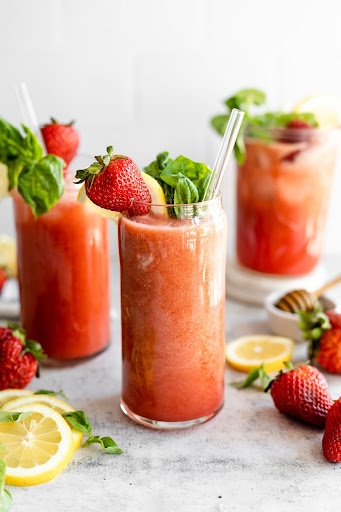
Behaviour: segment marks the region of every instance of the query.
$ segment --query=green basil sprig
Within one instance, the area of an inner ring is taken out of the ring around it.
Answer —
[[[9,491],[5,489],[6,464],[5,460],[0,458],[0,512],[7,512],[11,510],[13,506],[13,499]]]
[[[16,187],[26,203],[30,205],[35,218],[47,212],[59,199],[62,195],[64,190],[63,172],[62,172],[65,162],[60,158],[53,155],[43,156],[43,151],[35,135],[24,125],[22,125],[24,135],[16,128],[0,117],[0,162],[6,165],[7,169],[9,184],[9,191]]]
[[[15,412],[1,411],[0,409],[0,423],[19,422],[25,419],[30,416],[31,416],[32,412]]]
[[[102,437],[92,435],[92,426],[87,417],[84,411],[75,411],[64,413],[62,416],[69,421],[74,428],[79,431],[83,433],[87,433],[89,436],[85,443],[83,443],[82,448],[86,447],[92,444],[96,443],[100,444],[102,448],[106,453],[111,454],[119,454],[124,453],[117,445],[113,439],[109,437]]]
[[[58,391],[55,391],[41,389],[36,391],[32,394],[37,395],[47,395],[56,397],[57,396],[61,396],[67,400],[67,397],[62,390]]]

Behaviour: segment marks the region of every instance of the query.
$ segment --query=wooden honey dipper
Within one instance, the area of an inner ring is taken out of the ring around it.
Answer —
[[[309,292],[303,289],[290,291],[283,296],[279,300],[275,305],[280,309],[287,312],[294,313],[298,310],[307,311],[312,310],[315,304],[320,297],[328,290],[337,284],[341,282],[341,274],[314,292]]]

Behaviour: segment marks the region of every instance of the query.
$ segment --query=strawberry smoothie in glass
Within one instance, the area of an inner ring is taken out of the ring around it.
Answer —
[[[105,349],[109,342],[109,255],[107,221],[77,201],[79,187],[74,184],[74,171],[67,171],[65,177],[65,190],[63,196],[48,212],[35,219],[30,207],[17,192],[13,193],[18,252],[18,266],[21,306],[21,321],[28,337],[40,342],[48,357],[60,362],[75,360],[95,355]]]
[[[239,261],[242,265],[253,270],[269,274],[293,275],[303,275],[312,271],[320,260],[326,218],[333,179],[333,173],[337,154],[338,138],[337,132],[331,129],[305,128],[271,128],[253,126],[245,134],[246,155],[245,162],[238,167],[237,188],[237,253]]]
[[[171,205],[153,206],[148,214],[135,216],[123,215],[119,221],[119,243],[121,274],[121,290],[123,385],[121,403],[122,410],[135,421],[150,427],[167,429],[191,426],[208,420],[220,410],[224,402],[225,292],[225,269],[227,234],[226,217],[219,197],[206,202],[175,207]],[[176,210],[178,219],[171,215]]]

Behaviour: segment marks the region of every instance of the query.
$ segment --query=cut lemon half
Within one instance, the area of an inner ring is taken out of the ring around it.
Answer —
[[[91,209],[105,218],[113,220],[117,223],[121,213],[105,209],[98,206],[92,202],[86,194],[85,185],[83,185],[79,191],[78,196],[78,201]],[[167,205],[163,190],[159,183],[152,177],[142,171],[142,176],[145,183],[149,191],[151,198],[151,203],[159,205]],[[167,215],[167,208],[154,208],[155,212],[163,215]]]
[[[0,391],[0,408],[5,404],[10,401],[14,400],[21,397],[25,397],[33,394],[33,392],[28,390],[22,389],[6,389]]]
[[[284,337],[265,335],[251,335],[244,336],[229,342],[226,345],[226,358],[229,364],[234,368],[243,372],[248,372],[254,368],[263,364],[266,371],[271,372],[277,371],[283,368],[286,361],[290,361],[294,346],[293,340]]]
[[[31,412],[30,416],[19,422],[4,423],[0,424],[0,442],[5,444],[5,448],[0,449],[0,457],[4,459],[7,465],[6,474],[6,483],[10,485],[21,486],[37,485],[51,480],[59,474],[70,462],[74,453],[74,444],[73,437],[70,427],[58,412],[44,405],[33,403],[17,407],[17,412]]]
[[[28,405],[31,403],[36,403],[48,406],[54,410],[61,414],[68,412],[72,412],[75,410],[67,403],[53,396],[49,395],[36,395],[32,394],[27,396],[23,396],[5,403],[1,409],[3,411],[17,411],[17,408],[22,405]],[[83,438],[83,434],[72,427],[72,426],[66,418],[67,422],[71,428],[74,440],[74,450],[77,450],[80,446]]]
[[[4,198],[9,195],[9,194],[8,187],[9,189],[8,173],[7,166],[0,162],[0,200]]]
[[[304,99],[295,106],[293,110],[294,113],[310,113],[314,114],[320,128],[325,128],[327,127],[334,128],[341,126],[341,103],[340,99],[331,97],[331,96],[321,94],[319,95],[313,95]]]

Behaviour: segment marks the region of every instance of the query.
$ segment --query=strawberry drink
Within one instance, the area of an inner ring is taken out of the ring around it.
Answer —
[[[109,259],[107,221],[77,201],[78,187],[74,184],[72,173],[65,169],[77,152],[80,137],[73,127],[56,123],[44,127],[42,131],[49,154],[45,156],[36,136],[24,125],[21,131],[0,118],[0,162],[6,166],[8,189],[12,194],[14,202],[18,257],[18,271],[21,305],[21,321],[29,339],[37,340],[50,358],[60,361],[69,361],[91,356],[103,350],[109,344]]]
[[[61,361],[74,360],[94,355],[102,351],[109,344],[109,255],[107,221],[81,204],[77,202],[78,188],[73,183],[73,173],[67,172],[65,176],[65,190],[63,195],[50,211],[39,218],[35,218],[29,205],[25,203],[19,194],[14,194],[14,204],[18,251],[18,265],[21,306],[21,321],[29,337],[39,341],[50,358]]]
[[[334,132],[315,129],[284,128],[269,133],[269,142],[259,137],[255,129],[245,137],[246,155],[244,163],[238,167],[237,184],[237,253],[240,263],[249,268],[263,273],[290,275],[301,275],[312,271],[320,259],[322,249],[324,229],[333,179],[333,174],[337,152],[337,144]]]
[[[122,212],[119,222],[119,245],[121,272],[122,355],[123,365],[121,408],[130,418],[149,427],[170,429],[190,426],[208,420],[220,410],[224,401],[225,293],[226,221],[220,197],[202,203],[211,174],[206,165],[194,162],[182,156],[173,161],[165,151],[141,173],[132,160],[121,155],[114,155],[110,146],[107,154],[87,169],[76,172],[80,182],[84,181],[87,198],[108,217],[108,212]]]
[[[320,260],[326,219],[339,140],[336,129],[341,123],[338,114],[323,96],[311,97],[298,104],[291,112],[273,111],[265,110],[266,94],[258,89],[243,89],[225,101],[228,111],[227,115],[216,115],[211,121],[214,128],[222,135],[233,108],[239,108],[246,111],[242,129],[235,148],[235,155],[238,163],[237,184],[237,212],[236,247],[238,260],[243,266],[262,273],[282,275],[303,275],[312,271]]]

